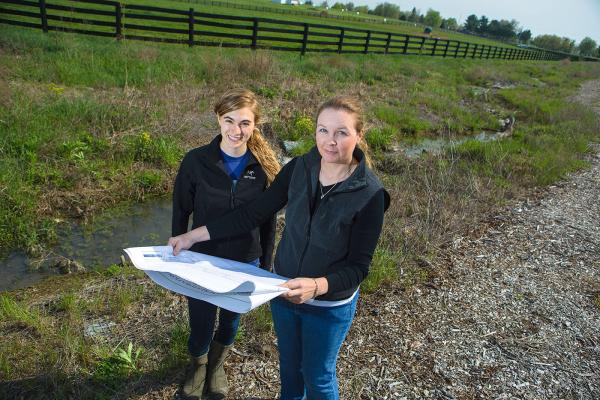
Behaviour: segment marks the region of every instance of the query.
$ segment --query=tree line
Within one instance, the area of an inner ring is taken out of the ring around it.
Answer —
[[[376,15],[386,18],[423,24],[433,29],[440,28],[523,44],[566,53],[575,53],[587,56],[600,57],[600,48],[597,42],[588,36],[578,44],[570,38],[549,34],[540,35],[533,37],[531,30],[521,27],[515,19],[508,20],[504,19],[490,19],[483,15],[479,17],[475,14],[469,15],[461,25],[455,18],[443,18],[439,12],[430,8],[424,15],[415,6],[411,10],[402,11],[398,5],[387,2],[381,3],[372,9],[365,5],[356,6],[353,2],[335,2],[330,7],[330,2],[324,1],[319,4],[322,8],[367,14]],[[312,1],[307,1],[306,4],[313,5]]]

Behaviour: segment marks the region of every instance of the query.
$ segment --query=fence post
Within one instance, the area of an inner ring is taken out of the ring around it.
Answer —
[[[462,42],[458,41],[456,41],[456,45],[454,53],[454,58],[458,58],[458,53],[461,46]]]
[[[466,44],[465,54],[464,52],[463,58],[466,58],[469,50],[470,44],[468,41]]]
[[[440,39],[436,38],[435,39],[434,44],[432,49],[431,56],[435,56],[436,48],[437,50],[438,40]]]
[[[252,50],[256,50],[257,46],[258,26],[258,18],[255,17],[253,20],[252,40],[252,42],[251,46]]]
[[[303,41],[302,42],[301,55],[304,55],[306,51],[307,47],[307,44],[309,27],[308,23],[304,23]]]
[[[409,40],[409,36],[407,35],[405,35],[405,40],[404,45],[403,54],[406,54],[408,49]]]
[[[39,4],[40,12],[41,19],[42,29],[44,33],[48,33],[48,26],[47,13],[46,4],[45,0],[39,0]]]
[[[388,54],[390,44],[391,40],[391,33],[388,33],[386,42],[384,54]]]
[[[338,44],[338,53],[341,54],[342,52],[343,42],[344,40],[345,30],[344,28],[340,28],[340,36]]]
[[[443,55],[444,59],[447,55],[448,50],[449,46],[450,40],[445,40],[445,46]]]
[[[367,31],[367,35],[364,50],[364,54],[366,54],[368,53],[368,49],[371,36],[371,30]]]
[[[194,43],[194,10],[193,8],[189,8],[188,23],[188,43],[189,47],[192,47]]]
[[[475,46],[473,50],[472,56],[473,60],[476,56],[476,53],[479,45],[477,44],[475,44]]]
[[[117,40],[121,40],[123,37],[123,10],[121,5],[122,4],[118,2],[116,3],[115,4],[115,36]]]

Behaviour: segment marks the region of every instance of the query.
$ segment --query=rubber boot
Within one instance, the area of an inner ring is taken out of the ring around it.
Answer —
[[[191,357],[191,362],[186,375],[184,383],[181,389],[181,398],[188,400],[200,400],[205,389],[205,385],[207,374],[208,355],[205,354],[198,357]]]
[[[207,389],[208,398],[212,400],[223,399],[225,398],[228,392],[228,385],[225,371],[223,366],[226,357],[233,345],[225,346],[213,340],[208,355]]]

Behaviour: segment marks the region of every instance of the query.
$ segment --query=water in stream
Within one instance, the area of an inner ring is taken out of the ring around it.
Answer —
[[[172,207],[170,198],[150,200],[145,203],[132,205],[123,210],[99,217],[86,226],[79,224],[72,224],[59,232],[59,239],[57,245],[51,249],[56,254],[78,261],[85,267],[106,266],[120,261],[120,257],[123,253],[122,249],[129,247],[166,244],[171,232],[171,213]],[[0,291],[21,288],[34,284],[42,279],[56,273],[45,269],[36,270],[31,267],[31,262],[24,253],[13,252],[6,259],[0,260],[0,268],[3,278],[0,282]]]

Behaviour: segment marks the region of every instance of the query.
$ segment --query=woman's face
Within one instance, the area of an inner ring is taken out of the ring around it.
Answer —
[[[324,162],[343,164],[347,164],[351,163],[354,150],[357,144],[362,138],[362,133],[355,130],[356,119],[354,115],[343,110],[329,109],[324,109],[319,115],[317,120],[316,137],[316,143],[319,152]]]
[[[222,136],[221,147],[227,154],[235,156],[244,154],[247,149],[247,143],[251,136],[255,127],[255,115],[248,106],[222,115],[218,119]]]

